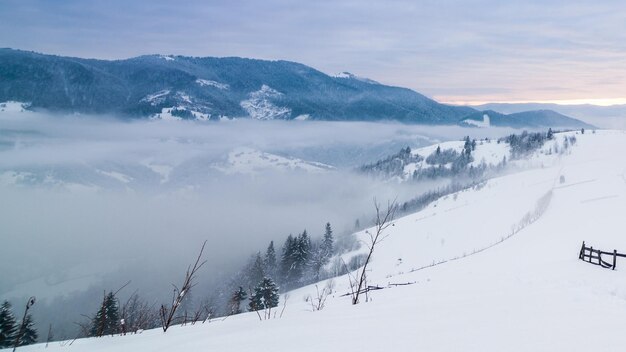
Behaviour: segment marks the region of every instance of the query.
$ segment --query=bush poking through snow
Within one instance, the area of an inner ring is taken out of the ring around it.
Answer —
[[[373,233],[368,230],[365,232],[369,237],[369,241],[366,242],[366,245],[369,250],[361,271],[357,271],[356,277],[349,275],[352,300],[353,305],[359,304],[360,294],[367,291],[367,283],[366,274],[368,265],[370,261],[376,245],[383,241],[388,235],[384,233],[388,227],[393,225],[392,221],[393,221],[397,208],[397,204],[395,200],[387,203],[386,210],[382,210],[379,203],[374,199],[374,205],[376,212],[375,224]]]

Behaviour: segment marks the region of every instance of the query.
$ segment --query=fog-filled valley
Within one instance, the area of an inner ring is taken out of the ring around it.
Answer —
[[[0,297],[18,302],[34,294],[39,300],[35,316],[43,332],[50,322],[56,328],[55,338],[73,338],[77,330],[74,323],[97,310],[103,290],[114,290],[131,281],[120,294],[123,299],[136,292],[151,302],[159,302],[171,295],[171,284],[178,282],[205,239],[207,264],[201,271],[193,296],[198,301],[220,294],[224,285],[257,251],[264,251],[270,241],[275,241],[278,250],[287,236],[306,230],[313,239],[321,238],[326,222],[332,224],[339,245],[353,246],[348,237],[359,224],[368,225],[372,219],[373,199],[404,202],[449,183],[449,178],[408,182],[372,177],[357,171],[359,166],[374,162],[407,146],[417,148],[470,135],[474,138],[499,137],[512,131],[504,129],[470,129],[458,127],[430,127],[392,123],[236,120],[224,122],[172,121],[146,121],[124,122],[110,116],[64,116],[30,112],[2,112],[0,118],[0,231],[3,235],[0,257],[4,275],[0,278]]]

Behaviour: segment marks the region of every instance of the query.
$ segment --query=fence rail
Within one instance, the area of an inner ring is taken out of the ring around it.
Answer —
[[[617,257],[621,257],[626,258],[626,254],[618,253],[616,249],[612,252],[608,252],[593,248],[593,246],[587,247],[583,241],[579,254],[579,259],[586,262],[596,265],[598,265],[604,268],[609,268],[615,270],[617,262]]]

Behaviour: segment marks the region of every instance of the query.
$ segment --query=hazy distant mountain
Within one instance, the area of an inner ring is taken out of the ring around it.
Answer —
[[[488,121],[487,125],[499,127],[528,128],[556,127],[573,128],[593,128],[594,126],[573,118],[563,115],[551,110],[542,110],[526,111],[508,114],[504,114],[491,110],[485,110],[476,112],[465,117],[460,123],[472,126],[481,126]]]
[[[626,105],[601,106],[588,104],[574,105],[547,104],[543,103],[491,103],[486,105],[475,106],[475,108],[483,110],[493,110],[498,112],[507,114],[521,112],[531,110],[552,110],[565,115],[602,127],[609,127],[624,128],[626,125]]]
[[[184,118],[217,119],[221,117],[248,117],[260,119],[379,120],[395,120],[414,123],[441,124],[456,124],[459,119],[473,112],[472,108],[450,106],[438,103],[409,89],[387,86],[346,73],[333,77],[301,64],[284,61],[268,61],[238,58],[203,58],[154,55],[114,61],[96,60],[53,56],[9,49],[0,49],[0,102],[13,100],[31,103],[33,108],[43,108],[54,111],[89,113],[114,113],[131,117],[156,116],[163,118]]]

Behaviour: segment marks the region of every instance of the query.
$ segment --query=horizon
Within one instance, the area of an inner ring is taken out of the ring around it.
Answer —
[[[567,2],[555,0],[544,2],[534,1],[499,3],[493,0],[484,0],[460,3],[441,3],[324,1],[313,3],[286,4],[280,1],[271,1],[260,4],[244,0],[229,4],[193,1],[183,6],[164,0],[156,0],[147,6],[142,2],[127,3],[117,0],[105,4],[71,0],[51,3],[39,0],[6,0],[0,6],[0,46],[60,55],[106,59],[120,59],[153,53],[224,57],[233,56],[298,62],[330,74],[346,71],[390,85],[410,88],[441,102],[477,105],[487,102],[550,102],[572,104],[612,105],[626,103],[626,67],[624,63],[626,25],[623,21],[626,5],[615,0],[599,4],[588,1]]]

